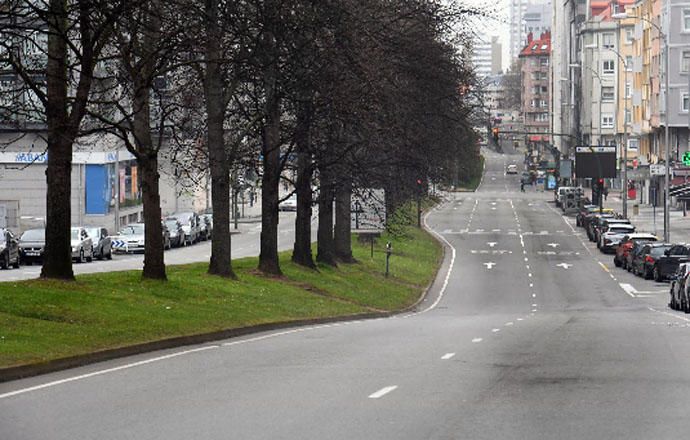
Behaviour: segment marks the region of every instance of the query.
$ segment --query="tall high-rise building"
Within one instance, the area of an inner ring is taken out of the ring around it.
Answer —
[[[511,62],[519,55],[526,42],[527,36],[530,32],[534,35],[538,35],[551,29],[551,0],[510,0],[510,56]]]
[[[486,77],[490,75],[495,75],[502,72],[502,62],[501,57],[502,51],[502,47],[497,36],[492,36],[490,42],[479,41],[474,45],[472,58],[475,69],[475,71],[479,77]]]

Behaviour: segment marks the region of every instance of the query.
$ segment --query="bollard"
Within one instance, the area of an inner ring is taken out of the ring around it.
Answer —
[[[392,251],[392,246],[390,240],[386,245],[386,263],[385,276],[388,277],[389,275],[389,269],[390,263],[389,265],[390,258]]]

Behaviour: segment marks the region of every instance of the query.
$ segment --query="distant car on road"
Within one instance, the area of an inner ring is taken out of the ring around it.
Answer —
[[[614,252],[623,238],[624,237],[635,232],[635,226],[628,224],[612,224],[601,234],[598,246],[602,253]]]
[[[100,260],[105,259],[112,260],[112,241],[108,234],[107,229],[100,227],[87,227],[86,230],[88,234],[91,238],[93,243],[93,251],[94,257]]]
[[[293,194],[290,197],[283,201],[279,203],[279,211],[296,211],[297,209],[297,196]]]
[[[185,234],[181,224],[178,220],[172,220],[168,219],[163,222],[167,228],[169,232],[170,243],[172,247],[180,247],[185,245]]]
[[[91,262],[93,259],[93,241],[89,236],[85,228],[81,227],[72,227],[70,231],[71,247],[71,253],[72,259],[80,263],[87,262]]]
[[[0,227],[0,268],[9,269],[12,267],[19,268],[20,264],[19,243],[17,239],[11,231]]]
[[[639,252],[635,253],[632,263],[632,267],[631,271],[636,275],[648,279],[652,278],[652,271],[657,260],[673,245],[665,243],[648,243],[643,246]]]
[[[145,237],[144,233],[145,229],[143,223],[134,223],[123,227],[120,231],[118,236],[112,240],[120,246],[115,247],[114,250],[127,253],[132,252],[144,251],[145,247]]]
[[[19,243],[19,248],[21,264],[31,265],[35,262],[41,262],[42,260],[45,246],[45,229],[29,229],[20,236]]]
[[[646,233],[634,233],[626,235],[622,238],[616,250],[616,253],[614,257],[614,265],[617,267],[627,268],[629,254],[636,242],[641,242],[645,243],[649,242],[658,241],[657,237],[652,234]]]
[[[185,235],[184,238],[185,243],[189,245],[193,244],[199,241],[200,228],[199,225],[199,216],[193,212],[182,212],[173,214],[167,217],[166,220],[178,220],[182,226]]]
[[[518,174],[518,170],[517,165],[513,164],[509,164],[507,167],[506,172],[506,174]]]

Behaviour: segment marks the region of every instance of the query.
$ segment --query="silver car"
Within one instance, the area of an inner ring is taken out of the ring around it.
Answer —
[[[143,223],[134,223],[126,226],[121,229],[119,235],[112,240],[114,250],[124,252],[143,252],[145,249],[145,227]]]
[[[93,241],[89,236],[85,228],[81,227],[72,227],[70,232],[71,246],[71,253],[72,259],[80,263],[87,261],[90,262],[93,260]]]

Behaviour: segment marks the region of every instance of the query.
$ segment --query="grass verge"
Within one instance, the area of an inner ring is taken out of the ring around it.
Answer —
[[[372,260],[369,244],[362,244],[353,239],[353,250],[357,264],[342,264],[336,268],[321,266],[315,271],[292,264],[289,251],[280,254],[284,277],[269,278],[255,272],[259,258],[246,258],[232,261],[239,279],[230,281],[206,274],[207,263],[199,263],[168,267],[168,282],[142,281],[138,271],[114,272],[79,276],[73,283],[38,280],[0,283],[0,368],[31,364],[98,351],[170,338],[262,324],[342,316],[380,311],[401,310],[413,304],[431,280],[441,260],[442,248],[428,233],[412,227],[406,227],[405,234],[385,235],[378,239]],[[386,241],[392,241],[391,276],[384,278]]]

